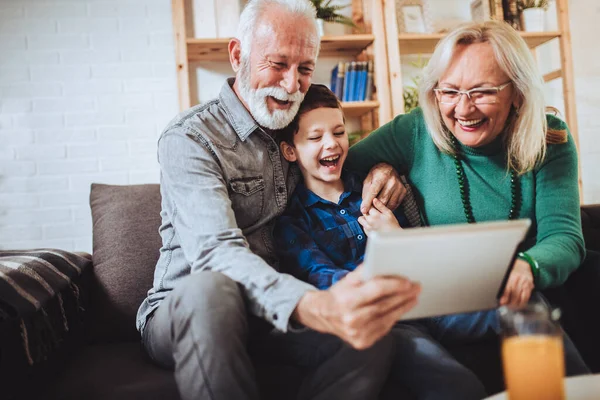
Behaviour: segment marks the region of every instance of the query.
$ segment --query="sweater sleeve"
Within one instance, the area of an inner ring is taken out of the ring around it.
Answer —
[[[414,147],[414,142],[419,125],[420,127],[425,125],[418,122],[423,121],[421,109],[415,109],[411,113],[399,115],[391,121],[377,129],[356,144],[350,148],[348,157],[346,161],[345,167],[352,171],[366,175],[375,164],[383,162],[389,164],[395,168],[398,172],[403,173],[410,168]]]
[[[541,289],[561,285],[567,278],[581,263],[585,256],[585,247],[582,233],[578,184],[578,168],[577,153],[573,138],[567,128],[565,123],[553,116],[548,116],[549,127],[555,129],[567,129],[568,135],[568,143],[548,145],[546,160],[535,171],[536,200],[535,205],[537,228],[536,244],[526,252],[538,262],[540,269],[540,275],[536,283],[537,289]]]

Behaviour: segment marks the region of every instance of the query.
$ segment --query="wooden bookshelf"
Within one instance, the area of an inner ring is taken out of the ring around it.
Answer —
[[[392,112],[387,50],[387,39],[384,25],[379,22],[383,20],[383,4],[381,0],[352,0],[352,17],[357,27],[354,33],[342,35],[325,35],[321,37],[319,58],[326,57],[343,59],[354,58],[373,61],[375,66],[373,86],[376,100],[360,102],[343,102],[342,106],[347,118],[359,117],[361,129],[369,131],[392,119]],[[184,110],[197,103],[198,99],[194,74],[197,67],[202,68],[202,63],[213,62],[229,62],[228,46],[231,38],[193,38],[193,11],[188,0],[171,0],[173,11],[173,23],[176,42],[175,50],[180,109]],[[201,63],[196,65],[190,63]]]
[[[359,54],[374,42],[374,35],[368,34],[350,34],[352,35],[329,36],[323,36],[321,39],[321,47],[320,56],[335,57],[353,57]],[[228,52],[228,44],[231,38],[216,38],[212,39],[192,38],[187,38],[187,52],[189,61],[228,61],[229,57]]]
[[[409,34],[406,33],[398,35],[400,55],[419,54],[429,54],[433,52],[436,45],[445,35],[441,33],[437,34]],[[549,41],[560,37],[561,33],[557,31],[552,32],[520,32],[521,37],[525,40],[529,47],[533,49]]]
[[[379,101],[362,101],[360,102],[342,102],[342,108],[346,117],[360,117],[370,112],[378,109],[380,105]]]

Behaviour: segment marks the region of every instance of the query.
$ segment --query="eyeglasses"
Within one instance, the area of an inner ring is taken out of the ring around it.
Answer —
[[[448,88],[435,88],[433,89],[436,95],[438,102],[442,104],[446,104],[455,105],[459,103],[462,95],[464,94],[468,97],[471,104],[493,104],[499,102],[499,92],[513,82],[508,82],[496,87],[483,87],[470,89],[465,91]]]

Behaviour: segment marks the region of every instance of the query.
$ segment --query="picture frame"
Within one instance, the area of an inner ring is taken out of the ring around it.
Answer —
[[[472,21],[477,22],[481,22],[486,21],[491,19],[491,15],[490,2],[489,0],[472,0],[470,4],[471,16]]]
[[[501,21],[504,20],[502,0],[472,0],[470,4],[471,14],[472,20],[476,22],[482,22],[488,20],[497,20]]]
[[[424,4],[424,0],[396,0],[397,10],[398,28],[401,33],[429,33],[431,30],[427,10],[427,4]]]

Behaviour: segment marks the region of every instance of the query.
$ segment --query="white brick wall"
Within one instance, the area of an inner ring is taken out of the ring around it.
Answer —
[[[178,112],[170,0],[0,0],[0,248],[57,247],[69,250],[91,251],[91,218],[88,204],[89,186],[92,182],[127,184],[157,182],[156,140],[163,127]],[[600,9],[596,0],[570,0],[570,5],[584,186],[586,203],[600,203],[600,150],[598,110],[600,106],[600,53],[596,52]],[[200,98],[205,100],[217,94],[223,78],[231,73],[227,63],[209,63],[199,70]],[[463,12],[468,14],[468,0],[453,0]],[[448,4],[448,0],[429,0],[433,2]],[[325,71],[331,62],[323,59]],[[216,28],[205,24],[204,30]],[[328,75],[323,73],[322,80],[327,81]]]
[[[178,112],[170,0],[45,0],[0,0],[0,248],[58,247],[68,250],[91,251],[91,220],[89,206],[89,187],[92,182],[123,184],[158,182],[158,167],[156,161],[156,140],[163,127]]]

